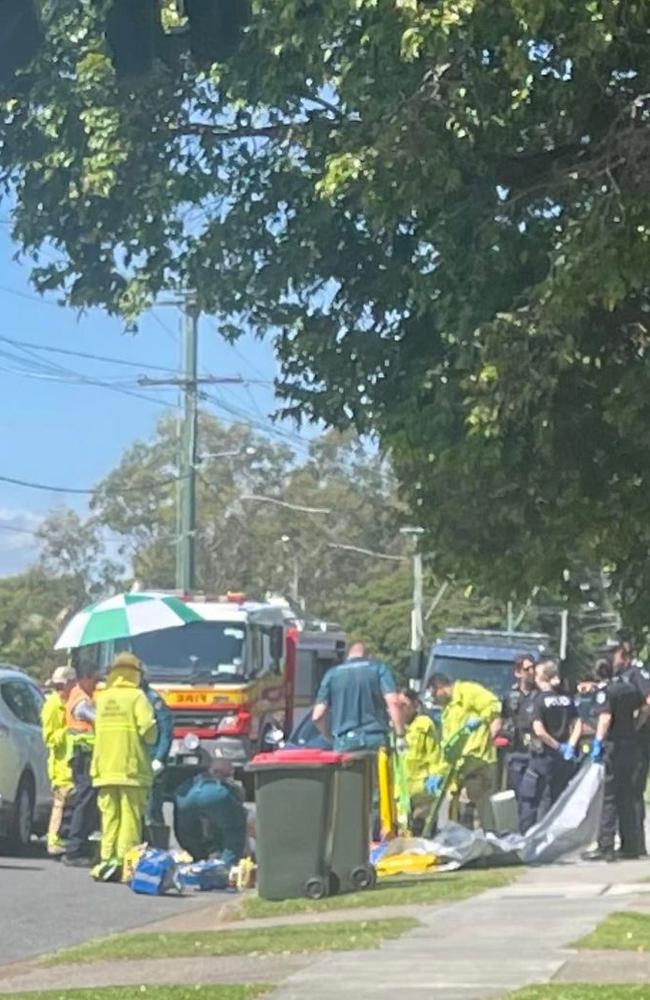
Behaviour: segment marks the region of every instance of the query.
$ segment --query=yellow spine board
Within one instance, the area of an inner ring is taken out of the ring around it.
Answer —
[[[394,783],[389,750],[381,747],[378,752],[377,770],[378,774],[379,808],[380,827],[382,839],[394,836],[397,831],[397,821]]]

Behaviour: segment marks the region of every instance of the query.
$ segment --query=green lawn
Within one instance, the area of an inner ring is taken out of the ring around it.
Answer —
[[[200,996],[200,1000],[251,1000],[271,991],[272,987],[265,984],[257,985],[207,985],[185,986],[124,986],[71,990],[58,990],[14,993],[6,994],[9,1000],[197,1000]]]
[[[60,951],[43,959],[45,965],[106,960],[132,960],[194,956],[256,955],[368,949],[376,948],[385,940],[398,937],[418,925],[416,920],[406,918],[384,920],[339,922],[296,926],[276,926],[262,929],[230,930],[166,933],[140,933],[116,935]]]
[[[633,985],[553,984],[534,987],[529,987],[508,995],[504,1000],[648,1000],[648,985]]]
[[[464,899],[488,889],[502,887],[515,880],[523,870],[515,867],[475,870],[462,870],[426,877],[408,878],[399,876],[381,880],[375,890],[333,896],[321,900],[293,899],[277,902],[268,901],[255,896],[244,899],[241,915],[245,917],[272,917],[302,912],[384,906],[444,903]]]
[[[644,951],[650,949],[650,915],[632,912],[613,913],[606,918],[589,934],[576,943],[575,947],[587,949],[606,949]]]

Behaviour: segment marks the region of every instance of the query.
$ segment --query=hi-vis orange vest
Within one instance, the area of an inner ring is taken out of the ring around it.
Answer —
[[[77,684],[71,691],[66,704],[66,725],[68,736],[72,750],[76,744],[85,744],[90,747],[94,741],[94,725],[86,720],[77,719],[74,715],[75,708],[81,703],[85,701],[92,703],[92,698]]]

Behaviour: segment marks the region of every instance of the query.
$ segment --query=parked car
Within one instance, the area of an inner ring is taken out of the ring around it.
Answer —
[[[0,846],[19,851],[27,847],[33,834],[42,835],[46,832],[51,808],[51,789],[47,772],[47,753],[42,736],[41,723],[42,694],[36,683],[21,671],[8,665],[0,665]]]

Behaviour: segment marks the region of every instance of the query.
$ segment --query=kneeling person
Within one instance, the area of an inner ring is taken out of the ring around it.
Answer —
[[[439,738],[434,721],[422,711],[418,696],[415,692],[404,687],[398,694],[404,717],[406,749],[404,755],[404,762],[411,806],[411,822],[412,832],[418,833],[434,799],[434,789],[442,786],[445,764],[441,754]]]
[[[174,795],[174,820],[175,834],[180,846],[190,854],[196,862],[217,854],[226,866],[237,864],[245,852],[246,842],[246,813],[239,788],[232,779],[232,765],[224,761],[217,761],[212,764],[209,771],[198,775],[179,786]]]

